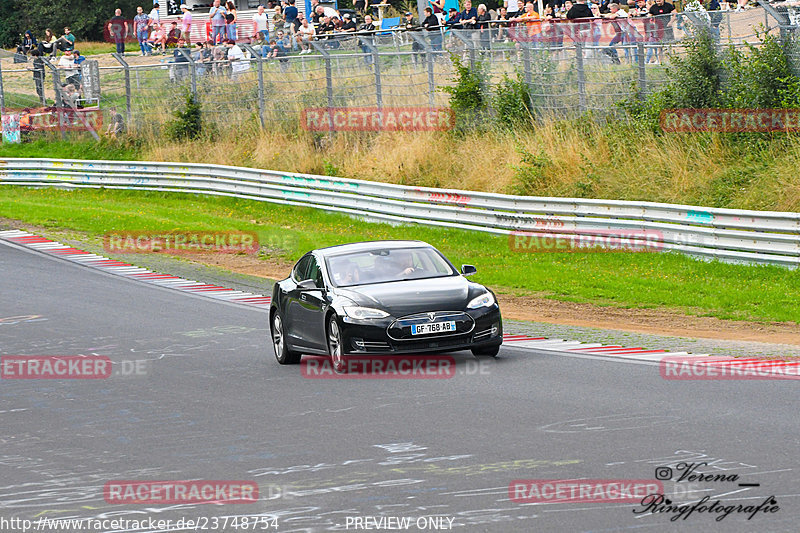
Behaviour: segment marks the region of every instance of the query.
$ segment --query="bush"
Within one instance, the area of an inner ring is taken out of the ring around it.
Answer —
[[[479,125],[486,116],[489,99],[485,87],[485,73],[482,64],[478,63],[475,69],[465,66],[457,56],[452,55],[451,59],[456,71],[456,76],[452,80],[456,85],[449,87],[444,87],[440,89],[450,95],[449,103],[455,117],[455,129],[461,131],[472,129]]]
[[[730,47],[724,62],[725,66],[729,73],[726,90],[728,106],[734,108],[773,108],[781,106],[786,92],[790,90],[797,78],[792,71],[786,51],[777,37],[768,34],[760,36],[761,44],[758,48],[748,43],[748,54]]]
[[[165,124],[165,132],[168,137],[173,140],[193,140],[199,138],[203,131],[202,109],[200,103],[191,91],[186,90],[184,99],[185,103],[183,109],[176,109],[173,114],[175,118]]]
[[[509,193],[519,195],[534,196],[541,195],[546,188],[546,180],[545,173],[547,169],[551,167],[552,162],[547,155],[539,155],[529,152],[523,146],[519,145],[516,148],[521,157],[521,165],[511,167],[515,170],[514,177],[514,182]]]
[[[531,94],[528,85],[524,82],[522,74],[517,70],[516,77],[512,78],[505,74],[495,89],[493,101],[493,106],[496,112],[496,121],[499,127],[506,129],[530,128],[533,124],[533,114],[530,106],[531,102]]]

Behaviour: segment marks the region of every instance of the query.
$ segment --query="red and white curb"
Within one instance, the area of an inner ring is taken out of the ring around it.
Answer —
[[[650,349],[638,347],[630,348],[614,345],[605,345],[598,343],[586,343],[578,341],[571,341],[560,339],[550,339],[543,337],[533,337],[526,335],[516,335],[504,334],[504,343],[510,343],[517,347],[581,354],[599,355],[637,360],[657,361],[666,356],[706,357],[710,354],[691,354],[687,352],[672,352],[661,349]],[[734,359],[732,356],[726,359]]]
[[[60,257],[69,261],[91,267],[98,270],[155,285],[182,291],[218,300],[222,300],[264,309],[269,309],[271,297],[245,292],[156,272],[124,262],[110,259],[99,255],[90,253],[20,230],[0,231],[1,239],[51,255]]]
[[[528,348],[565,353],[585,354],[620,359],[661,362],[665,359],[689,364],[694,372],[698,372],[698,365],[705,367],[726,370],[728,374],[736,374],[736,369],[746,372],[756,366],[761,376],[764,371],[777,375],[795,377],[800,376],[800,361],[789,361],[760,358],[739,358],[728,356],[711,356],[707,354],[694,354],[687,352],[673,352],[662,349],[650,349],[639,347],[628,348],[617,345],[605,345],[598,343],[588,343],[522,335],[504,334],[504,344],[522,348]]]

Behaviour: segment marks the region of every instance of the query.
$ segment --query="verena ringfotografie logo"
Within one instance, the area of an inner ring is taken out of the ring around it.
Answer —
[[[663,485],[660,481],[646,480],[600,479],[570,480],[515,480],[510,483],[508,489],[509,498],[513,501],[519,503],[546,503],[561,502],[567,503],[584,502],[639,502],[649,494],[663,493]]]
[[[306,130],[315,132],[338,131],[444,131],[452,129],[456,117],[448,107],[340,107],[338,108],[306,108],[301,113],[301,127]]]
[[[555,229],[533,232],[512,232],[509,236],[509,247],[512,251],[533,253],[538,252],[588,252],[592,251],[605,252],[621,251],[630,252],[643,252],[658,251],[663,248],[661,232],[652,230],[576,230]]]
[[[663,110],[660,115],[660,124],[663,131],[670,132],[800,132],[800,109],[791,108],[789,109],[671,109]]]
[[[661,377],[668,380],[772,380],[800,379],[800,361],[771,360],[759,358],[718,358],[703,356],[669,356],[661,359],[659,364]]]
[[[170,232],[133,231],[129,232],[114,232],[104,235],[104,248],[107,253],[152,253],[156,252],[173,253],[204,252],[237,253],[255,253],[259,250],[258,235],[253,232],[225,231],[192,231]]]
[[[107,356],[93,356],[71,355],[69,356],[3,356],[0,360],[0,379],[107,379],[112,373],[112,362]]]
[[[112,481],[105,484],[103,490],[104,500],[110,504],[192,504],[215,503],[233,503],[237,504],[258,502],[259,490],[257,483],[250,481],[171,481]]]
[[[337,372],[330,358],[307,356],[301,360],[301,373],[303,377],[314,379],[449,379],[455,375],[456,367],[454,357],[447,355],[423,356],[422,355],[400,356],[359,356],[345,357],[342,368]]]

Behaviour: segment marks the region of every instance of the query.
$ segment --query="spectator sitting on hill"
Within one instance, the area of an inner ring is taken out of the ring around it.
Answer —
[[[172,21],[171,28],[167,34],[163,37],[162,46],[165,50],[167,47],[176,46],[181,38],[181,32],[177,26],[177,22]]]
[[[39,42],[39,51],[44,55],[49,55],[54,58],[56,54],[56,44],[57,40],[53,33],[51,29],[47,28],[45,32],[44,38]]]
[[[32,50],[38,49],[38,43],[31,30],[26,30],[23,36],[21,44],[17,46],[17,53],[22,53],[20,54],[26,55]]]
[[[75,36],[71,32],[69,27],[64,27],[64,33],[61,37],[56,40],[56,44],[57,48],[65,52],[70,52],[74,49],[75,41]]]
[[[313,39],[316,33],[315,28],[309,24],[307,19],[303,18],[301,20],[301,25],[298,29],[296,34],[297,36],[297,44],[302,48],[300,54],[306,54],[312,52],[310,43]]]
[[[64,108],[76,108],[79,97],[80,96],[77,90],[75,85],[71,84],[65,84],[62,88],[61,95],[62,103]]]
[[[340,30],[343,32],[355,32],[357,29],[357,25],[348,12],[343,15],[344,21]]]
[[[109,110],[111,121],[108,127],[105,132],[106,135],[112,138],[117,138],[117,136],[123,134],[125,129],[124,120],[122,114],[117,111],[116,107],[112,106]]]

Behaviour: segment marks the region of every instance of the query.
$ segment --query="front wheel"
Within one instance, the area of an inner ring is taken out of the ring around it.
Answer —
[[[284,365],[300,363],[302,354],[290,351],[287,345],[287,338],[283,321],[280,312],[276,311],[273,316],[272,321],[272,336],[274,352],[278,363]]]
[[[478,348],[472,348],[471,350],[474,356],[488,356],[495,357],[499,354],[500,344],[495,346],[486,347]]]
[[[328,350],[334,371],[338,373],[343,373],[345,369],[344,357],[342,351],[341,333],[335,316],[331,316],[328,325]]]

